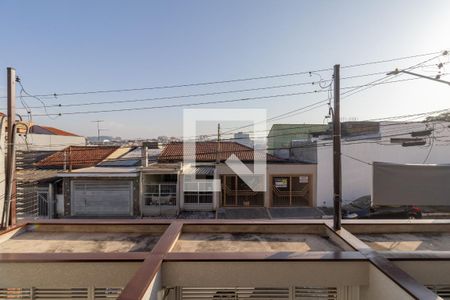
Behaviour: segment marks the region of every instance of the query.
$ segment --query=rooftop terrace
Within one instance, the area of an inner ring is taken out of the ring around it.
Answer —
[[[438,294],[445,297],[450,283],[450,253],[449,248],[450,220],[423,220],[343,221],[343,229],[335,232],[329,220],[248,221],[226,220],[52,220],[26,223],[0,234],[0,300],[15,295],[17,299],[32,291],[43,296],[50,292],[69,298],[75,295],[82,299],[100,299],[104,297],[123,299],[163,299],[167,300],[208,299],[315,299],[321,295],[333,299],[439,299]]]

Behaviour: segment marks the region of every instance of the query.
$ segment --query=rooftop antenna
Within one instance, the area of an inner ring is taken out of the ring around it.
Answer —
[[[91,122],[97,123],[97,143],[100,144],[100,135],[101,131],[107,130],[105,129],[101,129],[100,127],[100,123],[102,123],[105,121],[103,120],[95,120]]]

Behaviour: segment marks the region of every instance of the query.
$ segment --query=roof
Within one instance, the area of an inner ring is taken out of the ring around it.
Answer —
[[[43,167],[61,167],[65,165],[69,167],[70,164],[73,168],[80,168],[94,166],[96,165],[108,157],[120,147],[117,146],[69,146],[64,149],[53,154],[36,163],[36,166]]]
[[[20,182],[24,183],[39,182],[48,181],[57,178],[57,170],[51,170],[31,169],[23,169],[17,171],[17,178]]]
[[[220,142],[209,141],[205,142],[196,142],[196,162],[216,162],[218,149],[220,149],[219,161],[225,161],[233,154],[237,156],[242,161],[251,162],[249,161],[254,161],[254,152],[257,155],[256,160],[262,160],[266,159],[267,162],[281,162],[282,160],[271,155],[267,154],[265,155],[264,151],[254,149],[238,143],[236,142]],[[167,145],[160,155],[158,161],[161,162],[166,162],[183,161],[183,142],[175,142]],[[193,143],[188,142],[186,147],[193,147]]]
[[[122,151],[118,151],[114,152],[114,155],[110,155],[107,160],[102,161],[98,166],[108,166],[121,167],[137,166],[141,165],[142,159],[142,147],[137,147],[133,148],[125,148],[128,149],[126,153],[116,157],[116,154]],[[162,150],[160,149],[147,149],[148,157],[148,162],[156,162],[158,157]],[[125,149],[124,147],[120,150]]]
[[[39,134],[59,135],[60,136],[73,136],[78,137],[79,135],[56,128],[47,126],[37,125],[33,125],[30,129],[30,133]]]
[[[70,172],[66,172],[58,173],[58,177],[138,177],[137,168],[131,167],[89,167],[75,170]]]

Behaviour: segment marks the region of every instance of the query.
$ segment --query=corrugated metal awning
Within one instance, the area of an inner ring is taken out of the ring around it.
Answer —
[[[185,169],[185,174],[186,174],[205,175],[206,176],[213,176],[214,174],[215,167],[211,166],[195,166],[197,167],[192,167]]]

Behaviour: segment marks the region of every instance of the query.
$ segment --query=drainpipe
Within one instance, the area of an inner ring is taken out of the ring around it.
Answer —
[[[55,200],[54,202],[55,197],[54,192],[54,187],[53,183],[49,183],[48,187],[47,200],[47,217],[50,219],[54,218],[54,208]]]

